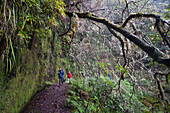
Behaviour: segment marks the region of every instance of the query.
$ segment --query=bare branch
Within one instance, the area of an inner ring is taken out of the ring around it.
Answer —
[[[123,56],[125,63],[124,61],[123,69],[125,67],[127,62],[126,57],[124,46],[124,43],[121,37],[116,34],[113,30],[108,27],[109,31],[118,39],[119,39],[119,40],[121,43],[122,48]]]
[[[148,18],[152,18],[160,20],[162,23],[165,23],[170,26],[170,22],[167,21],[161,18],[160,17],[160,16],[153,14],[146,14],[139,13],[135,14],[131,14],[122,25],[123,29],[131,19],[136,18],[143,17]]]
[[[158,87],[160,93],[161,99],[167,101],[164,91],[162,87],[161,82],[159,79],[158,77],[157,79],[157,75],[164,75],[168,76],[170,73],[170,72],[166,74],[162,73],[158,73],[158,72],[154,74],[154,77],[156,80]]]
[[[81,9],[77,6],[82,3],[84,2],[80,0],[81,1],[76,1],[70,4],[66,5],[66,7],[71,7],[75,6],[79,12],[80,10]]]
[[[160,25],[160,23],[161,25],[160,20],[156,19],[155,25],[159,33],[163,39],[163,40],[169,47],[170,49],[170,42],[168,41],[169,37],[167,36],[168,32],[166,33],[165,33],[161,30]],[[168,31],[169,31],[169,30],[168,29]]]
[[[123,16],[125,12],[126,9],[128,13],[128,17],[129,15],[129,4],[133,3],[136,7],[139,7],[135,4],[138,2],[140,2],[140,0],[135,2],[133,1],[127,2],[127,0],[125,0],[126,5],[122,12],[122,15],[121,22],[123,22]]]
[[[71,29],[71,25],[72,25],[71,21],[71,17],[68,18],[70,18],[70,22],[68,30],[64,33],[59,35],[59,36],[63,36],[67,34]]]
[[[100,18],[89,12],[81,13],[83,12],[75,12],[65,11],[66,15],[71,16],[69,17],[73,16],[73,13],[76,13],[77,14],[79,18],[85,18],[101,23],[114,30],[120,33],[131,41],[138,46],[157,62],[165,65],[169,67],[170,67],[170,60],[167,55],[160,51],[159,49],[152,45],[148,44],[141,39],[135,35],[129,32],[120,26],[112,23],[108,20],[103,18]],[[143,15],[147,17],[156,17],[154,18],[159,17],[153,14],[146,14],[140,15],[142,14],[137,14],[140,18],[140,16],[142,17]],[[131,19],[137,16],[135,15],[131,15],[133,16],[129,16],[131,17],[125,21],[127,21],[126,23]],[[165,22],[167,21],[160,19],[164,22]],[[167,22],[167,24],[170,24],[170,23]]]
[[[144,4],[139,11],[140,12],[145,6],[149,1],[150,0],[147,0]]]
[[[98,11],[107,10],[103,8],[104,9],[96,9],[89,12],[94,12]]]

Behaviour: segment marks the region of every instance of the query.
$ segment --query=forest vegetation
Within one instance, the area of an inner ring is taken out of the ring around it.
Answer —
[[[170,0],[0,0],[0,112],[5,113],[16,113],[22,110],[33,96],[48,86],[58,81],[58,71],[61,66],[66,73],[71,70],[72,76],[71,84],[67,84],[68,89],[67,96],[67,105],[71,108],[72,112],[88,113],[119,112],[133,113],[148,112],[170,112],[170,106],[170,53]],[[107,75],[110,74],[111,78]]]

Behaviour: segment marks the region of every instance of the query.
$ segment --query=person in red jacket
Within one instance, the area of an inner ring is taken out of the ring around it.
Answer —
[[[68,77],[68,81],[70,84],[70,80],[72,77],[72,75],[70,71],[69,70]]]

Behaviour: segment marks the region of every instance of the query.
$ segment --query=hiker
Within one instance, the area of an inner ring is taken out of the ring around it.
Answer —
[[[111,81],[111,76],[109,72],[108,75]]]
[[[70,80],[72,77],[71,71],[69,71],[68,76],[68,81],[70,84]]]
[[[61,86],[61,82],[63,85],[64,79],[64,72],[61,67],[58,73],[59,77],[59,87]]]

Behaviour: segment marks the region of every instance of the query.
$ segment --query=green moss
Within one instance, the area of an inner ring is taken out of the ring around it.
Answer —
[[[144,14],[141,12],[136,12],[136,14]]]

